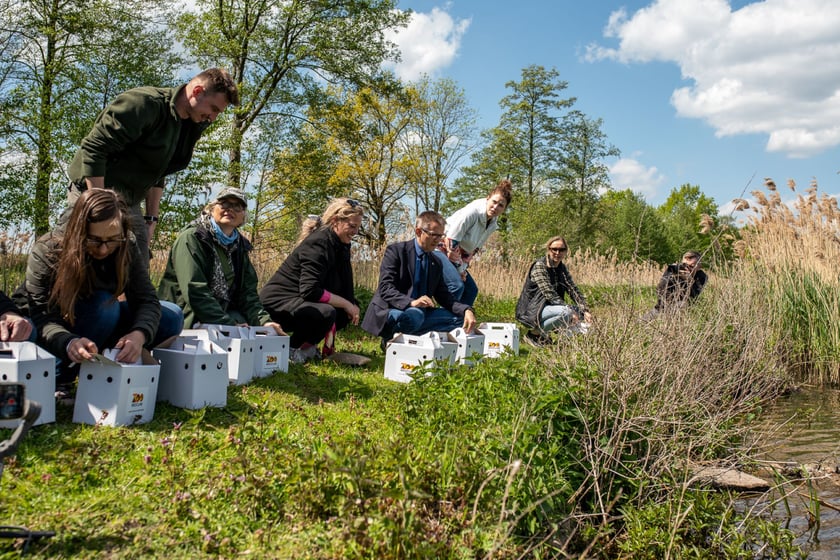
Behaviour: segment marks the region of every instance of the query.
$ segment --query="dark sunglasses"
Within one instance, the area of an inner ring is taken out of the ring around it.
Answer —
[[[568,251],[568,247],[561,247],[557,248],[553,247],[551,247],[550,246],[549,251],[554,252],[564,252]]]
[[[361,207],[363,205],[358,200],[350,198],[347,198],[347,203],[353,208]]]

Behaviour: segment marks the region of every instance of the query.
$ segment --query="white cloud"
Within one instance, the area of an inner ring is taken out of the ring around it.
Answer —
[[[840,144],[840,6],[836,0],[767,0],[752,3],[733,11],[728,0],[657,0],[629,16],[623,9],[613,12],[604,31],[604,37],[618,39],[616,49],[594,44],[587,47],[587,60],[614,60],[625,63],[658,61],[675,63],[691,85],[674,90],[671,101],[678,115],[706,120],[715,130],[717,136],[759,133],[768,136],[766,150],[794,157],[812,156]]]
[[[415,80],[426,74],[432,76],[438,71],[450,65],[457,55],[463,36],[471,23],[471,19],[455,20],[445,11],[436,7],[430,13],[414,12],[408,27],[386,35],[387,39],[397,44],[401,52],[401,62],[396,65],[392,63],[387,66],[395,72],[399,78],[409,81]]]
[[[657,195],[657,189],[664,183],[666,179],[655,166],[647,167],[636,159],[630,158],[621,158],[609,167],[609,171],[611,183],[614,189],[619,190],[629,189],[634,192],[642,194],[648,201]]]

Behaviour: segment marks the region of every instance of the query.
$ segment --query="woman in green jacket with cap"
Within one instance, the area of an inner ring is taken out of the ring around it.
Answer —
[[[166,268],[158,289],[159,297],[177,304],[184,310],[185,328],[192,328],[204,324],[215,324],[245,326],[272,326],[278,334],[285,334],[279,324],[272,321],[260,302],[257,290],[257,274],[248,256],[253,246],[237,229],[246,221],[247,197],[241,189],[229,187],[222,189],[212,202],[202,211],[201,215],[179,233],[170,251]]]

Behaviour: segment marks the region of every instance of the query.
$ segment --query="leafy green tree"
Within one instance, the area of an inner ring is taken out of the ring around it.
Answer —
[[[414,140],[414,109],[419,101],[418,93],[413,87],[395,90],[386,95],[379,95],[369,88],[349,92],[333,91],[330,99],[310,107],[306,123],[300,129],[298,141],[277,159],[271,187],[266,196],[275,198],[282,207],[307,207],[310,212],[320,214],[329,197],[339,195],[351,196],[364,203],[371,227],[363,227],[361,235],[375,246],[384,245],[390,236],[403,229],[410,218],[405,199],[411,195],[411,177],[415,177],[417,164],[408,145]],[[289,181],[295,177],[300,180],[296,186]]]
[[[476,112],[468,104],[463,91],[453,80],[443,79],[433,82],[426,77],[414,85],[418,93],[418,99],[413,108],[413,139],[409,139],[408,148],[416,164],[410,178],[413,185],[416,213],[426,210],[440,211],[448,187],[447,183],[463,159],[472,151],[475,138]]]
[[[685,251],[692,250],[706,252],[712,244],[712,240],[719,225],[718,208],[713,199],[702,193],[699,186],[686,184],[673,189],[666,200],[657,210],[663,222],[665,234],[670,248],[670,260],[674,260],[681,256]]]
[[[475,198],[479,193],[486,194],[487,190],[501,178],[509,178],[525,199],[517,202],[526,206],[538,200],[541,195],[556,190],[558,178],[562,176],[563,154],[563,111],[575,104],[575,98],[562,98],[560,93],[569,86],[567,82],[559,80],[559,74],[556,69],[547,70],[542,66],[533,65],[522,69],[520,81],[508,81],[504,86],[512,91],[499,102],[502,113],[498,126],[482,132],[483,147],[473,155],[471,164],[462,170],[462,179],[456,182],[453,199],[457,199],[457,205]],[[451,201],[446,208],[454,206]]]
[[[547,70],[543,67],[533,65],[523,69],[520,82],[510,81],[504,85],[513,91],[499,102],[503,111],[498,128],[506,132],[493,139],[501,143],[500,147],[509,151],[511,160],[518,164],[518,173],[522,178],[522,184],[528,201],[533,200],[537,194],[551,190],[551,180],[560,175],[562,158],[562,111],[574,105],[575,98],[560,98],[560,92],[568,87],[568,83],[558,79],[559,75],[556,69]]]
[[[141,85],[133,80],[171,75],[173,57],[170,52],[172,44],[160,22],[152,19],[164,13],[167,6],[164,0],[99,1],[93,6],[73,1],[40,2],[34,0],[7,3],[0,12],[0,28],[4,34],[3,59],[0,63],[0,112],[3,116],[0,143],[6,162],[12,162],[13,169],[3,169],[0,182],[19,194],[0,201],[0,215],[20,216],[20,223],[31,223],[39,234],[49,229],[50,218],[62,205],[67,183],[63,173],[63,163],[68,160],[107,98],[129,84]],[[29,203],[10,209],[7,202],[24,198]],[[28,178],[19,171],[30,167],[35,171]]]
[[[653,261],[663,264],[671,259],[671,251],[664,233],[664,226],[658,212],[644,200],[642,195],[628,189],[621,191],[611,191],[604,194],[597,203],[599,222],[595,239],[597,249],[602,253],[614,250],[621,260],[638,260]]]
[[[324,80],[331,83],[375,84],[383,61],[397,56],[395,46],[384,39],[383,32],[406,24],[408,13],[396,10],[396,0],[313,0],[288,2],[281,0],[197,0],[196,11],[182,14],[177,23],[179,35],[187,49],[202,66],[220,65],[228,68],[241,90],[241,106],[235,109],[230,123],[228,184],[242,186],[242,159],[243,139],[263,115],[277,113],[301,116],[312,95],[316,95]]]
[[[564,164],[561,170],[559,195],[563,198],[565,210],[575,217],[574,232],[570,230],[568,234],[581,239],[589,239],[594,233],[597,202],[600,194],[610,189],[609,173],[605,158],[620,156],[620,151],[609,143],[602,129],[602,120],[589,118],[581,111],[572,111],[564,118],[562,151]]]

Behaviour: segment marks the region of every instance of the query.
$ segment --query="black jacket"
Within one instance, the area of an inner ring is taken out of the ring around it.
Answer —
[[[680,276],[680,263],[674,263],[667,266],[658,284],[657,289],[658,300],[655,309],[660,310],[671,308],[680,308],[694,301],[700,294],[704,287],[707,280],[707,275],[703,270],[697,269],[690,275]]]
[[[275,316],[281,312],[292,313],[305,302],[319,302],[325,290],[338,295],[356,304],[352,267],[350,257],[350,244],[343,243],[330,227],[322,227],[305,238],[292,252],[262,289],[259,294],[263,307]]]
[[[547,266],[545,257],[535,261],[530,267],[518,301],[515,312],[516,319],[526,326],[535,330],[540,328],[540,319],[542,311],[547,305],[563,305],[567,292],[581,311],[586,311],[586,302],[573,280],[565,265],[561,261],[557,267]],[[549,285],[542,289],[534,279],[534,270],[536,266],[543,266]]]

